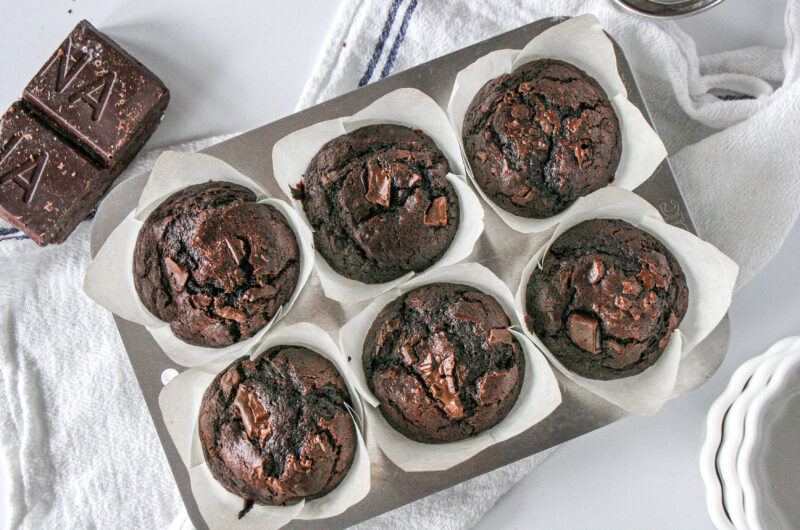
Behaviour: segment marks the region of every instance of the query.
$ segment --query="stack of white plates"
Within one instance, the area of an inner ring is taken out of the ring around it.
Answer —
[[[791,337],[778,342],[762,355],[746,362],[735,372],[727,388],[711,407],[706,424],[706,435],[700,455],[700,466],[707,493],[707,505],[714,524],[721,529],[787,529],[800,528],[800,337]]]

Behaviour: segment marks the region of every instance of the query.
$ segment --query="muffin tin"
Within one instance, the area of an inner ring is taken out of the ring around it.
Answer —
[[[444,471],[408,473],[390,462],[381,451],[368,427],[365,434],[371,462],[371,489],[366,498],[338,516],[319,520],[294,521],[286,527],[321,528],[340,528],[352,525],[569,440],[620,419],[629,414],[582,388],[561,374],[557,373],[564,401],[549,417],[517,436],[489,447],[478,456]],[[226,162],[263,185],[272,197],[283,197],[272,174],[272,146],[280,139],[290,133],[321,121],[352,114],[376,99],[398,88],[413,87],[425,92],[444,108],[447,104],[456,73],[486,53],[507,48],[520,48],[541,32],[566,19],[555,17],[541,20],[408,70],[211,147],[203,152]],[[169,376],[183,369],[167,357],[144,327],[114,316],[118,328],[190,518],[198,529],[206,528],[191,491],[188,473],[168,433],[158,405],[159,394]],[[470,258],[488,267],[514,290],[529,256],[547,237],[548,233],[536,235],[518,233],[506,226],[492,209],[485,206],[485,230]],[[313,322],[335,336],[341,326],[366,306],[368,301],[343,304],[325,298],[316,275],[312,275],[291,313],[277,325],[277,329],[299,322]],[[673,397],[686,393],[707,381],[722,362],[728,346],[729,324],[726,316],[710,335],[682,360]],[[656,207],[668,223],[693,232],[694,228],[668,162],[664,160],[652,176],[635,191]],[[110,233],[135,206],[148,175],[142,175],[124,181],[112,191],[102,204],[93,223],[91,249],[95,255]],[[629,66],[620,48],[615,44],[619,71],[631,100],[652,123]]]

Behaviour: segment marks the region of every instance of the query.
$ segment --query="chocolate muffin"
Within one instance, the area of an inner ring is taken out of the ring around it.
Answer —
[[[205,460],[214,478],[229,491],[245,499],[245,507],[240,517],[255,503],[262,505],[288,505],[321,497],[333,490],[345,477],[354,459],[357,443],[356,426],[345,404],[350,405],[350,395],[343,378],[332,363],[317,353],[301,346],[275,346],[252,360],[245,356],[235,361],[217,375],[204,394],[199,415],[199,435]]]
[[[158,318],[169,323],[175,335],[190,344],[211,347],[221,347],[249,338],[266,325],[282,305],[289,301],[297,285],[300,265],[300,252],[295,235],[282,214],[273,206],[256,203],[256,194],[244,187],[229,182],[211,182],[187,187],[170,196],[150,214],[139,233],[134,253],[133,271],[135,288],[144,306]]]
[[[431,139],[421,131],[398,125],[383,124],[364,127],[334,139],[324,145],[311,161],[298,189],[292,190],[293,196],[301,201],[307,217],[313,228],[316,249],[336,272],[348,278],[371,284],[393,280],[411,271],[422,271],[441,258],[451,244],[459,224],[459,205],[455,191],[445,177],[450,170],[447,159]]]
[[[466,113],[462,131],[464,146],[475,180],[490,199],[508,212],[528,218],[548,218],[564,210],[579,198],[605,186],[612,181],[620,159],[622,143],[618,119],[605,92],[597,82],[580,69],[568,63],[551,59],[541,59],[524,64],[512,72],[490,81],[476,94]]]
[[[508,414],[518,398],[523,383],[525,362],[521,346],[508,329],[511,323],[500,304],[491,296],[468,286],[448,283],[434,283],[417,288],[399,297],[384,308],[376,318],[365,339],[362,358],[367,385],[380,402],[381,413],[390,425],[412,440],[425,443],[441,443],[457,441],[479,433],[496,425]]]
[[[685,276],[678,262],[662,243],[649,234],[621,220],[595,219],[578,224],[565,232],[553,242],[542,263],[531,275],[526,288],[526,325],[566,368],[577,374],[591,379],[610,380],[638,374],[656,362],[663,352],[672,334],[687,312],[688,290]]]

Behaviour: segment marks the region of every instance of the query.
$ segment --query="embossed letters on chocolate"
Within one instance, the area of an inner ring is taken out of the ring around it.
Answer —
[[[52,127],[77,144],[106,167],[124,164],[144,143],[165,109],[169,99],[169,92],[158,78],[111,40],[84,20],[80,22],[51,58],[30,82],[23,93],[24,100]]]
[[[55,88],[58,93],[63,93],[75,79],[91,59],[88,52],[85,52],[77,58],[72,58],[72,39],[68,37],[45,68],[49,69],[56,65],[57,69],[57,75],[55,84]],[[74,64],[70,68],[70,63]]]
[[[15,103],[2,117],[2,127],[0,131],[0,215],[13,225],[26,233],[40,245],[61,241],[67,236],[110,185],[112,178],[108,170],[103,169],[48,128],[19,103]]]
[[[101,119],[116,81],[116,74],[113,72],[109,72],[98,80],[90,84],[80,88],[67,99],[72,104],[82,100],[93,109],[92,120],[97,121]]]
[[[22,198],[23,202],[27,203],[31,201],[35,193],[48,159],[48,152],[43,152],[40,157],[31,156],[29,161],[17,167],[10,170],[4,174],[0,175],[0,185],[4,184],[7,182],[13,182],[23,189],[24,193]]]

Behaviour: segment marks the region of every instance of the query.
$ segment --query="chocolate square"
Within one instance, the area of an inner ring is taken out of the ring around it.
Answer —
[[[0,123],[0,215],[28,235],[39,245],[62,242],[88,213],[107,190],[113,181],[113,175],[78,149],[69,144],[17,102],[6,111]]]
[[[80,22],[55,53],[26,87],[23,97],[49,124],[74,141],[107,167],[127,163],[143,145],[158,125],[169,101],[169,92],[159,78],[110,39],[84,20]]]

